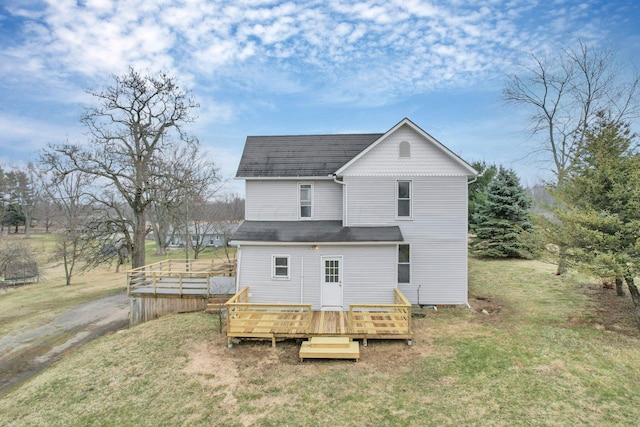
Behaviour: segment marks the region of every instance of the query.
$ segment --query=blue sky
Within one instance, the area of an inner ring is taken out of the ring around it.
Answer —
[[[217,1],[203,0],[3,0],[0,6],[0,163],[20,164],[37,158],[37,152],[48,143],[79,142],[86,140],[79,119],[82,109],[93,101],[83,89],[110,84],[110,74],[122,74],[129,65],[146,72],[169,71],[194,94],[201,105],[193,131],[227,180],[234,177],[246,135],[353,133],[383,133],[406,116],[468,161],[485,160],[514,168],[528,186],[545,176],[543,165],[522,159],[533,145],[525,131],[527,112],[501,101],[501,91],[507,76],[517,71],[517,64],[527,61],[530,53],[554,52],[561,46],[572,46],[577,39],[616,50],[619,58],[640,67],[640,4],[634,0],[575,1],[533,0],[444,1],[402,0]],[[241,191],[240,183],[231,180],[229,190]]]

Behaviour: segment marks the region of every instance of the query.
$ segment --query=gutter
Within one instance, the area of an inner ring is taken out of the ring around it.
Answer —
[[[475,183],[478,179],[478,178],[483,176],[486,171],[486,168],[483,172],[475,176],[473,180],[467,182],[468,185]]]

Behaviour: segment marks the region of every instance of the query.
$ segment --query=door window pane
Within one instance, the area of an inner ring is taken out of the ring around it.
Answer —
[[[325,283],[339,283],[339,260],[325,260]]]

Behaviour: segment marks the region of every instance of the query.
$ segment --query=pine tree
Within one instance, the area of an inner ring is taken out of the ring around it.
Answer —
[[[608,120],[604,114],[587,134],[585,144],[559,195],[567,208],[556,213],[567,236],[571,237],[568,243],[572,250],[572,257],[579,268],[598,276],[615,278],[618,295],[624,295],[623,283],[627,284],[636,312],[636,319],[640,324],[640,287],[634,282],[640,271],[640,189],[640,154],[638,148],[637,136],[631,132],[628,124]]]
[[[483,205],[486,200],[486,189],[497,173],[499,168],[494,164],[487,164],[486,161],[476,161],[470,164],[479,174],[475,181],[469,184],[468,218],[469,228],[472,229],[474,225],[474,213],[476,213],[479,207]]]
[[[471,240],[471,251],[477,255],[498,258],[527,258],[532,256],[531,251],[527,242],[527,238],[532,229],[530,213],[531,202],[514,171],[500,167],[497,174],[486,190],[486,200],[483,205],[479,206],[473,217],[472,231],[476,234]]]

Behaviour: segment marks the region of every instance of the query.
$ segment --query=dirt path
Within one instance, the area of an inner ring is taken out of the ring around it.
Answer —
[[[107,333],[128,327],[129,317],[129,300],[125,291],[115,295],[92,301],[76,307],[59,315],[50,323],[35,329],[20,331],[14,334],[0,338],[0,396],[6,393],[13,387],[60,359],[65,353],[69,352],[94,339]]]

